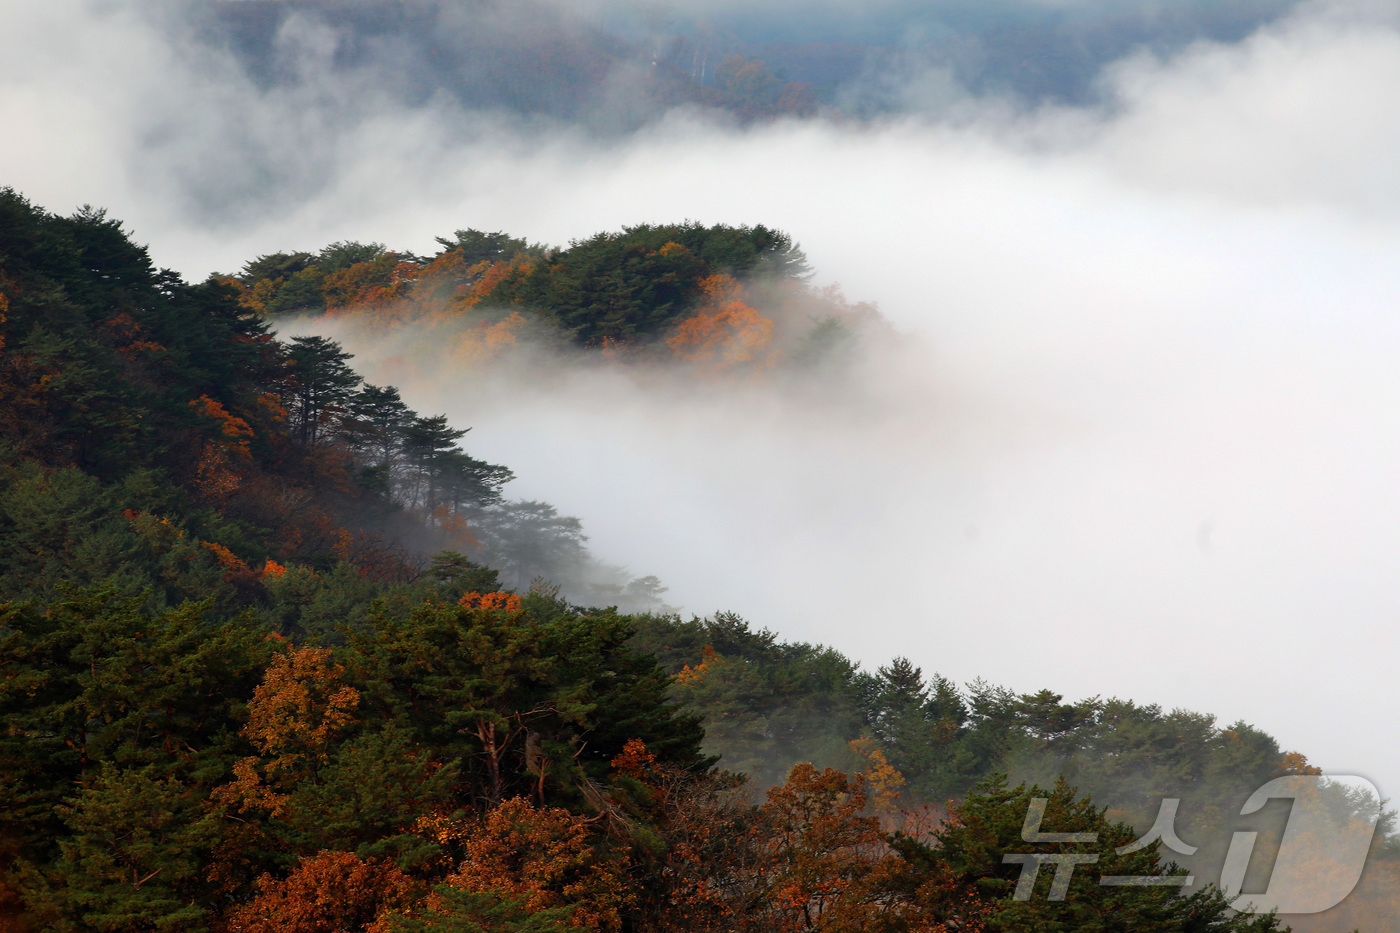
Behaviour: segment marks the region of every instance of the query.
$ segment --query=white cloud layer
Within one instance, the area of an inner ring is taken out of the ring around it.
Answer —
[[[825,641],[872,665],[899,653],[962,681],[979,675],[1016,688],[1122,696],[1250,720],[1329,769],[1371,775],[1392,796],[1400,786],[1400,751],[1384,740],[1400,696],[1400,367],[1400,174],[1400,33],[1391,19],[1363,6],[1315,6],[1237,46],[1198,46],[1169,61],[1130,60],[1111,69],[1112,108],[1025,114],[971,100],[953,122],[787,123],[742,130],[681,113],[636,135],[607,141],[458,112],[440,100],[403,110],[316,64],[335,35],[289,33],[285,43],[305,69],[299,85],[264,91],[216,52],[191,53],[124,6],[20,2],[0,14],[0,180],[60,213],[91,201],[126,219],[159,263],[198,277],[262,253],[355,238],[429,251],[433,236],[465,225],[557,242],[634,222],[681,220],[773,224],[796,235],[826,281],[840,281],[853,299],[872,300],[909,336],[901,349],[878,351],[840,395],[739,386],[678,393],[579,369],[487,390],[466,379],[401,379],[409,403],[473,427],[471,452],[516,469],[515,495],[544,498],[583,519],[600,556],[661,577],[689,610],[733,609],[789,638]],[[346,337],[373,369],[375,340]]]

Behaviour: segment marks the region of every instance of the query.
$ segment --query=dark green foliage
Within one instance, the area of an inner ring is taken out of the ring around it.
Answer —
[[[812,274],[804,253],[786,233],[763,226],[707,226],[691,222],[673,225],[640,225],[575,241],[564,251],[530,243],[499,231],[457,230],[452,238],[437,237],[442,253],[460,252],[466,269],[482,263],[512,263],[503,280],[494,286],[479,307],[484,311],[518,310],[537,315],[581,345],[596,346],[604,341],[647,342],[662,338],[672,324],[692,311],[703,298],[702,279],[718,274],[768,282],[785,279],[804,280]],[[385,251],[380,244],[337,243],[325,248],[318,256],[302,253],[260,257],[245,266],[242,281],[253,289],[255,305],[271,313],[318,310],[352,303],[367,284],[390,286],[396,263],[426,265],[426,260]],[[801,358],[810,362],[829,356],[850,338],[830,325],[815,331]]]
[[[1050,782],[1064,774],[1104,803],[1149,826],[1162,797],[1182,797],[1182,833],[1206,837],[1236,813],[1250,791],[1284,772],[1284,754],[1274,739],[1242,722],[1223,729],[1209,716],[1095,698],[1069,704],[1051,690],[1021,694],[977,680],[962,689],[937,673],[928,677],[908,659],[900,658],[870,674],[829,648],[779,642],[771,631],[753,632],[738,616],[721,613],[711,619],[682,622],[674,617],[638,616],[636,646],[655,655],[679,679],[673,694],[706,716],[708,753],[720,755],[725,766],[749,772],[765,784],[780,781],[793,762],[804,759],[847,768],[855,764],[845,745],[865,734],[873,738],[917,799],[940,801],[961,797],[993,771],[1008,771],[1023,779]]]
[[[581,522],[576,518],[560,515],[555,507],[547,503],[533,500],[500,502],[475,516],[475,531],[481,543],[486,561],[499,569],[511,589],[524,589],[536,578],[576,570],[584,565],[588,559]]]
[[[289,277],[276,288],[273,296],[266,303],[267,313],[304,313],[323,310],[325,306],[325,298],[323,292],[326,272],[316,265],[309,265]]]
[[[312,254],[301,252],[294,253],[276,253],[259,256],[244,265],[240,277],[243,282],[250,286],[264,279],[279,283],[286,281],[312,264],[313,260]]]
[[[457,791],[463,803],[498,802],[517,793],[535,797],[544,786],[550,799],[577,800],[587,796],[586,784],[604,780],[609,764],[629,739],[638,738],[669,761],[699,766],[702,733],[697,719],[681,714],[665,696],[669,680],[653,659],[626,647],[633,630],[617,616],[581,616],[547,600],[520,613],[427,603],[403,620],[376,616],[365,631],[348,633],[348,661],[369,705],[382,717],[406,723],[415,737],[448,759],[461,761],[462,784]]]
[[[393,386],[383,387],[366,384],[358,393],[349,400],[347,412],[340,425],[340,438],[375,468],[388,469],[395,465],[398,453],[401,447],[404,427],[413,419],[413,413],[402,401],[397,389]]]
[[[452,791],[461,779],[456,764],[422,747],[402,724],[370,721],[350,732],[310,774],[279,788],[288,794],[280,813],[262,816],[258,823],[270,861],[282,863],[293,853],[308,857],[326,848],[354,852],[362,858],[393,858],[405,867],[418,866],[440,854],[440,848],[412,832],[416,819],[423,814],[452,808]]]
[[[82,928],[103,931],[154,930],[163,931],[198,931],[208,928],[204,868],[219,839],[219,821],[203,808],[203,793],[174,779],[154,777],[154,768],[132,769],[103,768],[57,811],[65,823],[50,901],[34,904],[36,911],[52,910],[59,922],[79,920]]]
[[[256,610],[259,617],[272,630],[297,640],[311,640],[321,642],[338,639],[338,629],[347,625],[362,625],[367,621],[370,606],[377,600],[394,599],[399,590],[407,590],[414,595],[403,594],[407,599],[423,598],[413,587],[387,587],[361,574],[351,563],[339,562],[328,570],[318,573],[304,566],[292,565],[282,574],[263,579],[262,586],[268,597]]]
[[[1102,876],[1153,877],[1184,875],[1185,871],[1161,860],[1157,843],[1121,856],[1115,850],[1138,839],[1132,827],[1105,818],[1104,811],[1060,779],[1048,790],[1036,785],[1009,787],[1003,775],[993,775],[956,807],[956,819],[940,825],[929,844],[896,833],[891,842],[911,870],[897,878],[894,894],[911,897],[924,880],[934,876],[957,890],[1002,902],[987,927],[1008,933],[1065,933],[1125,931],[1136,933],[1226,933],[1232,931],[1255,933],[1281,929],[1274,917],[1235,913],[1218,890],[1207,886],[1181,898],[1179,887],[1102,886],[1098,881]],[[1057,866],[1042,864],[1028,900],[1014,897],[1024,866],[1003,861],[1005,855],[1037,854],[1086,858],[1072,869],[1067,890],[1060,899],[1049,899]],[[1027,842],[1022,834],[1033,797],[1047,801],[1038,832],[1089,835],[1092,839],[1058,842]]]
[[[455,602],[468,592],[487,593],[501,591],[499,572],[471,561],[463,554],[453,551],[444,551],[434,555],[425,576],[442,588],[442,592],[449,601]]]
[[[90,209],[66,219],[43,214],[7,188],[0,195],[0,289],[10,305],[0,328],[6,350],[6,371],[0,375],[0,427],[21,456],[52,464],[73,464],[104,479],[120,476],[134,465],[161,462],[171,469],[191,468],[204,430],[192,414],[190,403],[204,395],[236,414],[251,411],[262,386],[275,378],[280,362],[263,325],[244,316],[232,288],[214,283],[192,286],[154,269],[145,251],[130,242],[119,224]]]
[[[696,223],[666,226],[640,225],[615,233],[601,233],[515,271],[490,294],[488,304],[519,305],[542,312],[580,344],[595,345],[603,340],[646,341],[660,337],[671,324],[691,310],[701,296],[700,279],[720,272],[737,277],[758,276],[804,278],[810,273],[805,257],[786,234],[763,227],[704,226]]]
[[[547,250],[539,245],[532,247],[524,240],[513,238],[507,234],[499,231],[489,233],[469,228],[455,231],[452,239],[441,237],[434,238],[443,247],[439,255],[456,250],[461,250],[465,265],[469,267],[481,262],[493,262],[510,259],[522,253],[539,255]]]
[[[144,601],[101,589],[76,592],[45,605],[0,606],[0,722],[0,780],[8,790],[0,801],[0,836],[21,842],[21,855],[11,870],[26,880],[30,910],[52,928],[198,930],[207,910],[204,868],[218,841],[218,825],[204,809],[210,790],[224,779],[237,747],[237,717],[268,659],[264,631],[246,619],[210,620],[207,601],[153,614],[140,608]]]
[[[689,665],[694,673],[682,673],[674,695],[705,715],[707,731],[706,752],[723,756],[720,763],[728,769],[750,773],[761,786],[782,780],[794,763],[808,760],[824,766],[849,767],[854,761],[847,744],[861,734],[861,708],[856,684],[857,666],[836,652],[817,645],[781,643],[770,630],[755,631],[738,615],[723,612],[710,619],[685,622],[658,616],[637,616],[636,647],[653,655],[674,674]]]
[[[348,268],[358,263],[371,262],[385,255],[386,251],[384,244],[375,242],[364,244],[353,241],[338,241],[323,248],[316,258],[316,265],[327,276]]]
[[[97,589],[76,592],[44,605],[0,605],[0,667],[7,675],[0,683],[0,718],[9,730],[0,736],[0,765],[8,792],[0,803],[0,823],[34,841],[53,838],[53,814],[60,795],[97,765],[156,768],[155,773],[207,784],[221,779],[224,755],[235,717],[268,657],[261,630],[248,619],[207,620],[208,604],[191,603],[153,614],[142,609],[143,599]]]
[[[458,449],[456,442],[468,432],[451,428],[444,414],[429,418],[415,417],[400,427],[399,452],[403,465],[400,498],[420,506],[429,513],[442,506],[454,509],[467,502],[482,506],[499,498],[499,488],[513,476],[508,470],[473,459]]]
[[[319,335],[292,338],[287,356],[293,369],[287,399],[293,434],[304,444],[312,444],[329,432],[340,412],[344,411],[362,380],[347,364],[352,355],[345,352],[335,342]]]
[[[858,343],[858,339],[851,329],[835,317],[825,317],[816,321],[791,351],[791,358],[796,364],[806,367],[820,367],[841,359],[851,352]]]
[[[200,545],[201,536],[239,543],[241,530],[211,513],[197,514],[176,522],[162,516],[192,513],[189,498],[152,471],[134,470],[122,483],[107,485],[73,467],[48,471],[32,461],[11,467],[0,466],[0,593],[10,598],[39,598],[55,593],[61,584],[109,583],[127,594],[147,593],[155,605],[173,605],[182,601],[213,596],[220,607],[229,609],[237,597],[211,553]]]

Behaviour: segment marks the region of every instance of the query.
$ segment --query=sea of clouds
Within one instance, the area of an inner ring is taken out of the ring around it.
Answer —
[[[281,81],[259,81],[236,56],[194,35],[180,4],[14,3],[0,12],[0,180],[57,213],[93,202],[125,220],[158,263],[195,278],[234,270],[254,255],[358,238],[431,253],[434,237],[467,226],[557,243],[638,222],[766,223],[794,234],[825,283],[839,282],[851,299],[875,301],[903,339],[871,343],[834,382],[664,383],[586,366],[504,371],[496,382],[421,358],[407,371],[375,334],[336,328],[371,380],[392,371],[413,408],[450,413],[474,455],[513,467],[513,496],[546,499],[583,520],[598,556],[664,580],[670,601],[700,614],[730,608],[786,638],[827,642],[872,667],[900,654],[951,677],[1181,706],[1253,722],[1332,771],[1370,775],[1388,793],[1400,786],[1400,747],[1388,740],[1400,689],[1400,260],[1400,28],[1389,4],[1309,3],[1236,44],[1197,43],[1165,59],[1143,52],[1102,71],[1102,105],[1074,108],[968,95],[938,72],[911,77],[906,111],[867,121],[824,119],[747,125],[692,109],[675,110],[626,135],[466,109],[440,95],[410,105],[384,90],[373,68],[336,65],[342,34],[310,15],[289,17],[277,39]]]

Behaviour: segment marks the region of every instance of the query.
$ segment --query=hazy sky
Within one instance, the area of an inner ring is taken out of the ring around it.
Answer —
[[[262,253],[358,238],[426,252],[435,236],[466,225],[554,242],[643,221],[761,222],[790,231],[806,248],[823,282],[840,282],[851,299],[873,300],[906,337],[896,348],[875,348],[840,391],[736,385],[684,390],[571,368],[488,387],[422,359],[395,371],[410,404],[472,427],[470,452],[514,468],[513,495],[542,498],[583,519],[599,556],[661,577],[687,611],[734,610],[790,639],[823,640],[872,666],[904,653],[928,671],[1080,696],[1115,695],[1247,719],[1330,770],[1368,775],[1392,795],[1400,788],[1400,746],[1390,740],[1400,636],[1400,227],[1400,29],[1384,4],[1315,4],[1233,46],[1197,45],[1167,60],[1133,57],[1104,71],[1104,107],[1026,111],[1000,100],[969,98],[937,73],[923,74],[907,90],[911,102],[938,97],[940,117],[898,116],[875,123],[782,123],[745,129],[683,111],[632,135],[608,137],[462,111],[440,97],[407,108],[377,88],[373,73],[332,67],[341,35],[307,17],[292,22],[277,41],[291,79],[268,87],[216,49],[179,41],[179,6],[20,1],[0,10],[0,180],[59,213],[90,201],[125,219],[158,262],[196,278]],[[345,333],[372,375],[385,372],[377,341]]]

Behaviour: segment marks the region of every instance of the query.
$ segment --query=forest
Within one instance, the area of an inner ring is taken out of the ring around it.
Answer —
[[[409,409],[394,386],[366,384],[341,346],[322,336],[279,337],[284,322],[353,316],[390,332],[412,322],[468,368],[528,339],[590,355],[602,365],[683,364],[705,379],[820,371],[881,326],[872,309],[810,285],[807,259],[789,235],[762,226],[642,225],[552,248],[498,232],[456,230],[431,257],[350,242],[252,257],[242,269],[195,285],[162,268],[100,209],[60,217],[0,189],[0,806],[0,931],[637,931],[1266,931],[1286,928],[1278,916],[1235,911],[1212,884],[1100,886],[1100,876],[1209,880],[1243,799],[1270,778],[1320,771],[1251,724],[1124,700],[956,683],[903,657],[869,671],[827,646],[789,641],[730,612],[686,620],[665,605],[662,580],[598,573],[580,523],[543,502],[507,499],[512,469],[471,456],[465,427]],[[1025,851],[1095,857],[1055,900],[1045,870],[1028,900],[1015,896],[1021,869],[1002,856]],[[1164,796],[1182,799],[1177,831],[1202,849],[1190,867],[1153,844],[1121,853],[1150,826]],[[1394,898],[1400,853],[1385,815],[1362,886],[1368,899]],[[1022,841],[1032,800],[1045,800],[1044,824],[1080,840]],[[1328,804],[1345,823],[1361,804],[1335,788]],[[1331,920],[1347,930],[1369,917],[1360,906]]]

